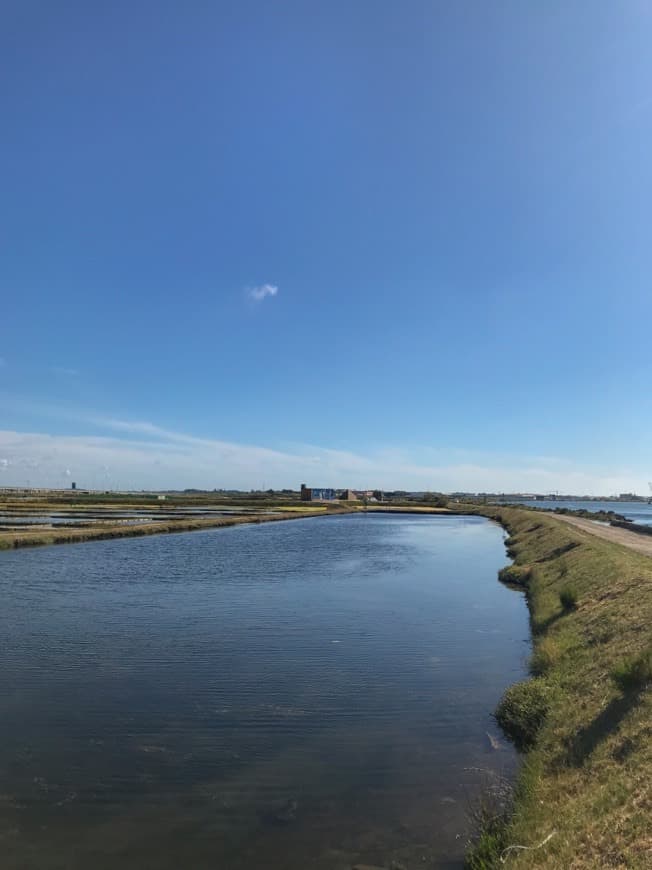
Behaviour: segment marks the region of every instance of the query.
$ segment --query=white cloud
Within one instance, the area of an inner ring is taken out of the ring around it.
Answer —
[[[579,494],[607,495],[623,491],[645,492],[645,476],[629,470],[582,468],[560,459],[496,456],[430,449],[408,451],[390,447],[359,453],[297,443],[280,449],[222,441],[171,431],[149,422],[96,417],[87,420],[110,435],[90,436],[0,431],[0,468],[3,485],[65,486],[71,475],[80,487],[103,488],[108,486],[127,489],[206,488],[297,488],[302,481],[312,485],[411,490],[561,492]]]
[[[275,297],[278,293],[278,286],[267,283],[262,285],[251,288],[248,292],[249,297],[256,302],[261,302],[267,297]]]

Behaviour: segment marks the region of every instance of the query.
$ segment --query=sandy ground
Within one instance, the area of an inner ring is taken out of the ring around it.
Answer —
[[[569,516],[557,515],[556,518],[571,525],[575,526],[592,534],[612,542],[620,544],[636,551],[652,557],[652,536],[642,535],[621,528],[603,525],[587,519]]]

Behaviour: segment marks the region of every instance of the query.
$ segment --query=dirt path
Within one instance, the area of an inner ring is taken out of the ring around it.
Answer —
[[[612,542],[620,544],[636,551],[652,557],[652,536],[642,535],[621,528],[605,525],[589,520],[572,516],[556,515],[557,519]]]

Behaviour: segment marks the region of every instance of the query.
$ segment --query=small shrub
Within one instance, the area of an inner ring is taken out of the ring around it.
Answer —
[[[645,688],[648,684],[652,682],[652,647],[650,647],[638,656],[632,656],[625,659],[612,671],[612,678],[620,690],[624,692],[639,691]]]
[[[533,570],[528,566],[508,565],[500,570],[498,576],[500,581],[505,583],[527,587]]]
[[[559,593],[559,599],[563,609],[566,613],[576,609],[578,601],[578,594],[576,589],[571,586],[564,586]]]
[[[542,638],[537,644],[534,652],[530,660],[530,669],[533,675],[538,676],[545,675],[555,667],[561,659],[562,651],[556,639],[548,636]]]
[[[507,689],[496,710],[495,716],[499,724],[507,736],[511,738],[517,747],[522,750],[527,749],[533,745],[540,729],[544,723],[549,707],[549,689],[544,680],[540,678],[535,678],[516,684]]]

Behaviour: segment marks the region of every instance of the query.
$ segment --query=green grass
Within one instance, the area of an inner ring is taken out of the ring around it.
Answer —
[[[560,603],[564,611],[567,612],[574,610],[577,606],[579,597],[577,590],[572,586],[566,585],[560,590],[559,595]]]
[[[506,566],[499,571],[499,579],[505,583],[525,587],[527,587],[532,575],[532,570],[531,566],[524,566],[515,564]]]
[[[628,657],[615,667],[612,673],[613,680],[621,691],[627,692],[644,690],[652,681],[652,647],[649,647],[637,656]]]
[[[565,652],[564,648],[558,639],[549,635],[545,635],[538,638],[536,646],[530,659],[530,671],[535,676],[542,676],[548,673],[552,670],[560,663],[561,659]]]
[[[507,689],[496,710],[496,719],[506,735],[510,737],[519,749],[527,749],[534,745],[539,732],[544,723],[550,707],[551,687],[545,680],[537,678],[532,679],[516,684]]]
[[[529,665],[535,678],[508,689],[497,711],[497,718],[525,749],[511,814],[485,823],[485,828],[468,854],[467,865],[475,870],[508,867],[518,870],[571,868],[582,870],[605,867],[640,869],[652,866],[652,559],[560,522],[551,515],[513,508],[483,507],[474,510],[501,521],[509,533],[510,550],[516,559],[516,576],[527,597],[533,635],[533,654]],[[530,849],[504,851],[512,845],[526,846]]]

